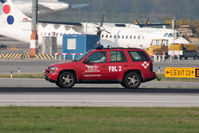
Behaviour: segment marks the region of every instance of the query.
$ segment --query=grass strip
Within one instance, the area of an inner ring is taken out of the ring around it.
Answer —
[[[36,74],[30,73],[14,73],[12,77],[15,78],[44,78],[44,74],[42,73],[34,73]],[[2,73],[0,75],[1,78],[10,78],[11,76],[11,74],[7,74],[6,72],[6,74]]]
[[[173,81],[186,82],[199,82],[199,78],[166,78],[164,74],[165,73],[156,73],[157,77],[161,79],[161,81]]]
[[[199,108],[130,108],[108,107],[0,107],[0,132],[3,133],[53,133],[164,133],[170,133],[168,132],[177,133],[198,133],[199,129]]]

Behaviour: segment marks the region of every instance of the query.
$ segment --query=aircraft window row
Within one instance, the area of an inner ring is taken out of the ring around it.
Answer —
[[[40,35],[43,36],[53,36],[53,34],[50,32],[40,32]],[[57,36],[62,36],[67,33],[57,33],[55,34],[54,35],[54,36],[59,37]]]
[[[101,37],[102,38],[116,38],[121,39],[119,38],[124,39],[144,39],[144,36],[135,36],[129,35],[131,36],[127,35],[106,35],[102,34]]]

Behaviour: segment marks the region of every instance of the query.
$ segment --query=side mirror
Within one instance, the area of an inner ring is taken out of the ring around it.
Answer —
[[[90,64],[90,63],[89,59],[86,59],[82,62],[85,64]]]

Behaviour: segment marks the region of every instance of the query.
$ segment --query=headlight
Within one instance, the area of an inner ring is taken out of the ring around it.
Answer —
[[[49,73],[54,73],[56,69],[56,67],[48,67]]]

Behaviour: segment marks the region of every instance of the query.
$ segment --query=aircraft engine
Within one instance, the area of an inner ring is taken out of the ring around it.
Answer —
[[[88,23],[84,25],[84,33],[87,34],[97,34],[98,33],[98,29],[96,25],[97,24],[92,23]]]

